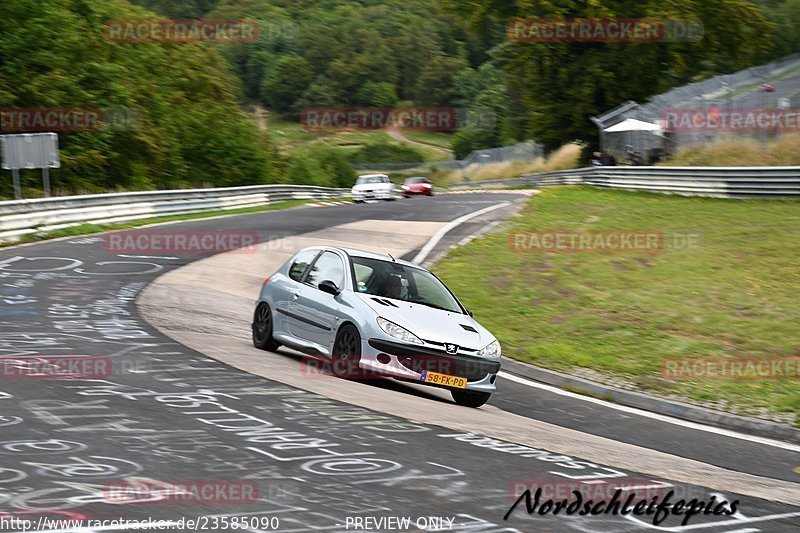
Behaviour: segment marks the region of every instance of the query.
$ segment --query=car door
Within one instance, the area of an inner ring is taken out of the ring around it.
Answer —
[[[385,192],[391,195],[393,193],[394,185],[390,180],[388,177],[384,176],[382,179],[382,183],[383,183],[382,187],[384,191]]]
[[[295,336],[298,329],[296,322],[298,313],[298,300],[305,272],[309,268],[321,251],[320,249],[311,249],[302,251],[294,257],[290,266],[287,277],[280,276],[276,278],[272,285],[273,305],[274,309],[273,318],[273,324],[274,332],[285,333]]]
[[[299,316],[297,322],[298,337],[318,345],[328,354],[338,326],[340,305],[335,296],[319,289],[318,285],[323,281],[333,281],[340,290],[344,288],[346,278],[345,259],[337,253],[332,251],[324,251],[316,260],[306,275],[305,281],[300,288],[297,300],[297,309]]]

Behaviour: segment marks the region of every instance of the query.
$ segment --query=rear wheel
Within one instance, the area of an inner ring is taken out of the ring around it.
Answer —
[[[463,390],[451,390],[451,392],[453,399],[458,405],[475,408],[482,406],[490,399],[491,393],[469,391]]]
[[[350,324],[346,324],[340,328],[335,341],[331,361],[331,365],[333,373],[340,378],[349,379],[354,379],[358,374],[361,355],[361,337],[356,327]]]
[[[267,303],[263,302],[256,309],[252,325],[252,340],[255,347],[264,350],[273,351],[280,347],[280,343],[274,340],[273,335],[273,323],[271,309]]]

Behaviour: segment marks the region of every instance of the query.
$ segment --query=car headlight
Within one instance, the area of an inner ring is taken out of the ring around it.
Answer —
[[[416,344],[423,344],[423,342],[414,334],[398,325],[378,316],[377,321],[382,330],[390,336],[409,343]]]
[[[487,346],[480,350],[477,354],[477,356],[487,358],[495,359],[500,358],[501,354],[501,347],[499,341],[495,340]]]

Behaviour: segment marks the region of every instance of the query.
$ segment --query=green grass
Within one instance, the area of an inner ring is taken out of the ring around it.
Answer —
[[[287,209],[300,206],[317,200],[288,200],[268,205],[238,209],[224,210],[216,210],[199,213],[143,219],[111,224],[97,224],[85,223],[43,233],[24,235],[15,241],[0,241],[0,248],[21,244],[41,241],[64,237],[84,235],[106,231],[134,228],[152,224],[179,221],[186,221],[238,214],[244,214]],[[336,201],[332,199],[327,201]]]
[[[800,388],[797,380],[774,380],[673,382],[661,378],[661,362],[675,358],[714,357],[779,357],[800,355],[800,201],[706,199],[572,187],[553,187],[532,198],[519,217],[512,220],[508,229],[486,236],[450,253],[436,268],[438,274],[501,341],[504,355],[563,372],[580,366],[632,381],[641,389],[665,395],[677,394],[698,401],[726,401],[745,408],[764,409],[771,413],[800,414]],[[700,234],[700,247],[678,250],[667,240],[666,249],[654,255],[516,252],[508,245],[511,232],[545,229],[660,230],[668,237],[677,233]]]
[[[402,130],[403,135],[410,140],[435,146],[447,149],[452,149],[453,134],[449,133],[432,131],[418,130],[406,129],[408,130]]]
[[[267,129],[274,141],[284,150],[289,153],[313,148],[320,143],[342,150],[346,155],[367,144],[384,143],[408,146],[422,153],[421,161],[434,161],[443,159],[442,153],[435,146],[449,148],[451,135],[437,132],[422,132],[410,130],[403,130],[403,135],[412,140],[432,145],[432,147],[427,147],[395,140],[382,130],[305,130],[302,124],[281,119],[277,114],[271,113],[268,118]]]
[[[269,114],[267,130],[271,135],[273,140],[283,147],[292,150],[299,148],[304,148],[315,143],[323,143],[344,148],[355,147],[370,143],[394,141],[384,131],[376,130],[305,130],[302,124],[281,119],[275,114]]]

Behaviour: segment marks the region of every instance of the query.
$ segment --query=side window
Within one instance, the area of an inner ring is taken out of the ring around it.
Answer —
[[[344,264],[341,258],[337,255],[331,252],[324,252],[316,261],[308,275],[306,282],[316,287],[323,281],[329,280],[335,283],[337,287],[342,288],[344,279]]]
[[[314,259],[319,252],[319,250],[308,250],[297,255],[289,270],[289,277],[293,280],[300,281],[307,267]]]
[[[368,266],[357,263],[353,265],[354,267],[356,278],[356,287],[357,291],[362,292],[368,292],[368,284],[373,276],[374,270]]]

